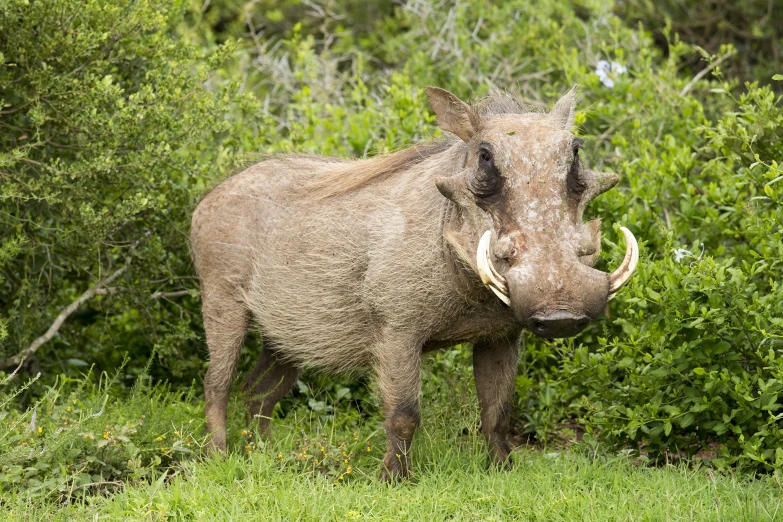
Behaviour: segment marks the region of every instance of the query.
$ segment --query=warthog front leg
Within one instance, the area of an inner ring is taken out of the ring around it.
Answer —
[[[275,405],[289,392],[296,381],[299,371],[294,365],[286,361],[279,360],[278,356],[274,351],[274,346],[271,342],[265,341],[264,346],[257,360],[253,369],[242,387],[251,417],[259,416],[259,433],[264,433],[268,428]]]
[[[396,342],[379,351],[378,369],[379,385],[383,400],[387,438],[387,450],[381,470],[381,478],[390,481],[410,477],[411,457],[410,448],[415,431],[420,421],[419,394],[421,382],[420,373],[421,347],[417,345],[413,348],[409,345],[403,348]]]
[[[481,416],[481,430],[487,441],[494,463],[507,469],[512,468],[512,462],[509,456],[511,449],[506,438],[508,433],[517,369],[519,335],[513,335],[506,339],[476,342],[473,348],[473,360],[474,376]]]

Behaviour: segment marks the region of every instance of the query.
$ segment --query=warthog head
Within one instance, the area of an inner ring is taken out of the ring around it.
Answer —
[[[470,262],[486,286],[512,310],[517,321],[541,337],[552,338],[573,336],[582,330],[603,311],[607,302],[632,275],[638,261],[638,247],[632,234],[625,227],[626,256],[621,266],[610,275],[592,268],[599,256],[601,243],[600,220],[583,222],[584,209],[591,200],[618,183],[618,175],[590,170],[580,160],[581,141],[570,132],[573,125],[575,98],[573,89],[558,101],[550,113],[524,112],[512,98],[495,96],[471,107],[447,91],[429,86],[427,92],[439,126],[466,142],[466,151],[457,173],[437,180],[438,191],[458,205],[460,216],[459,230],[447,231],[447,240],[459,251],[470,254]]]

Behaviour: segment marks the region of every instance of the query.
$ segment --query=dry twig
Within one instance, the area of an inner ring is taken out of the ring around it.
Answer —
[[[99,295],[113,295],[122,289],[109,287],[112,283],[129,269],[134,250],[140,242],[150,236],[149,232],[142,238],[132,244],[123,266],[85,291],[82,295],[62,310],[57,316],[46,332],[34,340],[30,346],[15,355],[0,362],[0,369],[5,369],[14,366],[20,365],[38,350],[42,346],[54,337],[67,319],[80,308],[83,304]]]
[[[711,63],[705,68],[694,76],[692,80],[683,88],[679,94],[681,98],[686,95],[693,87],[696,83],[724,61],[734,55],[736,51],[732,49],[719,57]]]

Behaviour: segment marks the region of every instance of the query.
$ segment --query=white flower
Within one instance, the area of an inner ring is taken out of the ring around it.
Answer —
[[[627,73],[627,68],[623,65],[614,61],[610,63],[605,60],[600,60],[597,64],[595,74],[598,75],[603,85],[609,88],[614,88],[615,83],[613,78],[619,75]]]
[[[612,61],[611,66],[611,70],[613,73],[618,75],[627,73],[627,68],[623,65],[617,62]]]
[[[678,248],[673,252],[675,261],[679,263],[683,258],[688,257],[694,257],[693,253],[688,250],[682,248]]]
[[[701,252],[699,256],[695,256],[692,252],[688,250],[683,248],[679,248],[673,251],[674,260],[679,263],[683,259],[687,257],[695,258],[695,261],[699,261],[703,256],[705,247],[704,243],[701,243]]]

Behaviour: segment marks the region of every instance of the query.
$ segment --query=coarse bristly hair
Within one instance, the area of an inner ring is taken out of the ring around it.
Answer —
[[[323,175],[307,180],[301,188],[303,194],[316,199],[325,199],[356,190],[367,184],[384,179],[395,174],[414,167],[430,157],[439,154],[460,143],[455,137],[447,137],[417,144],[393,153],[359,161],[345,162],[344,168],[333,170]],[[495,115],[512,114],[543,113],[542,108],[507,92],[495,92],[476,101],[471,107],[471,118],[478,129],[482,119]]]

